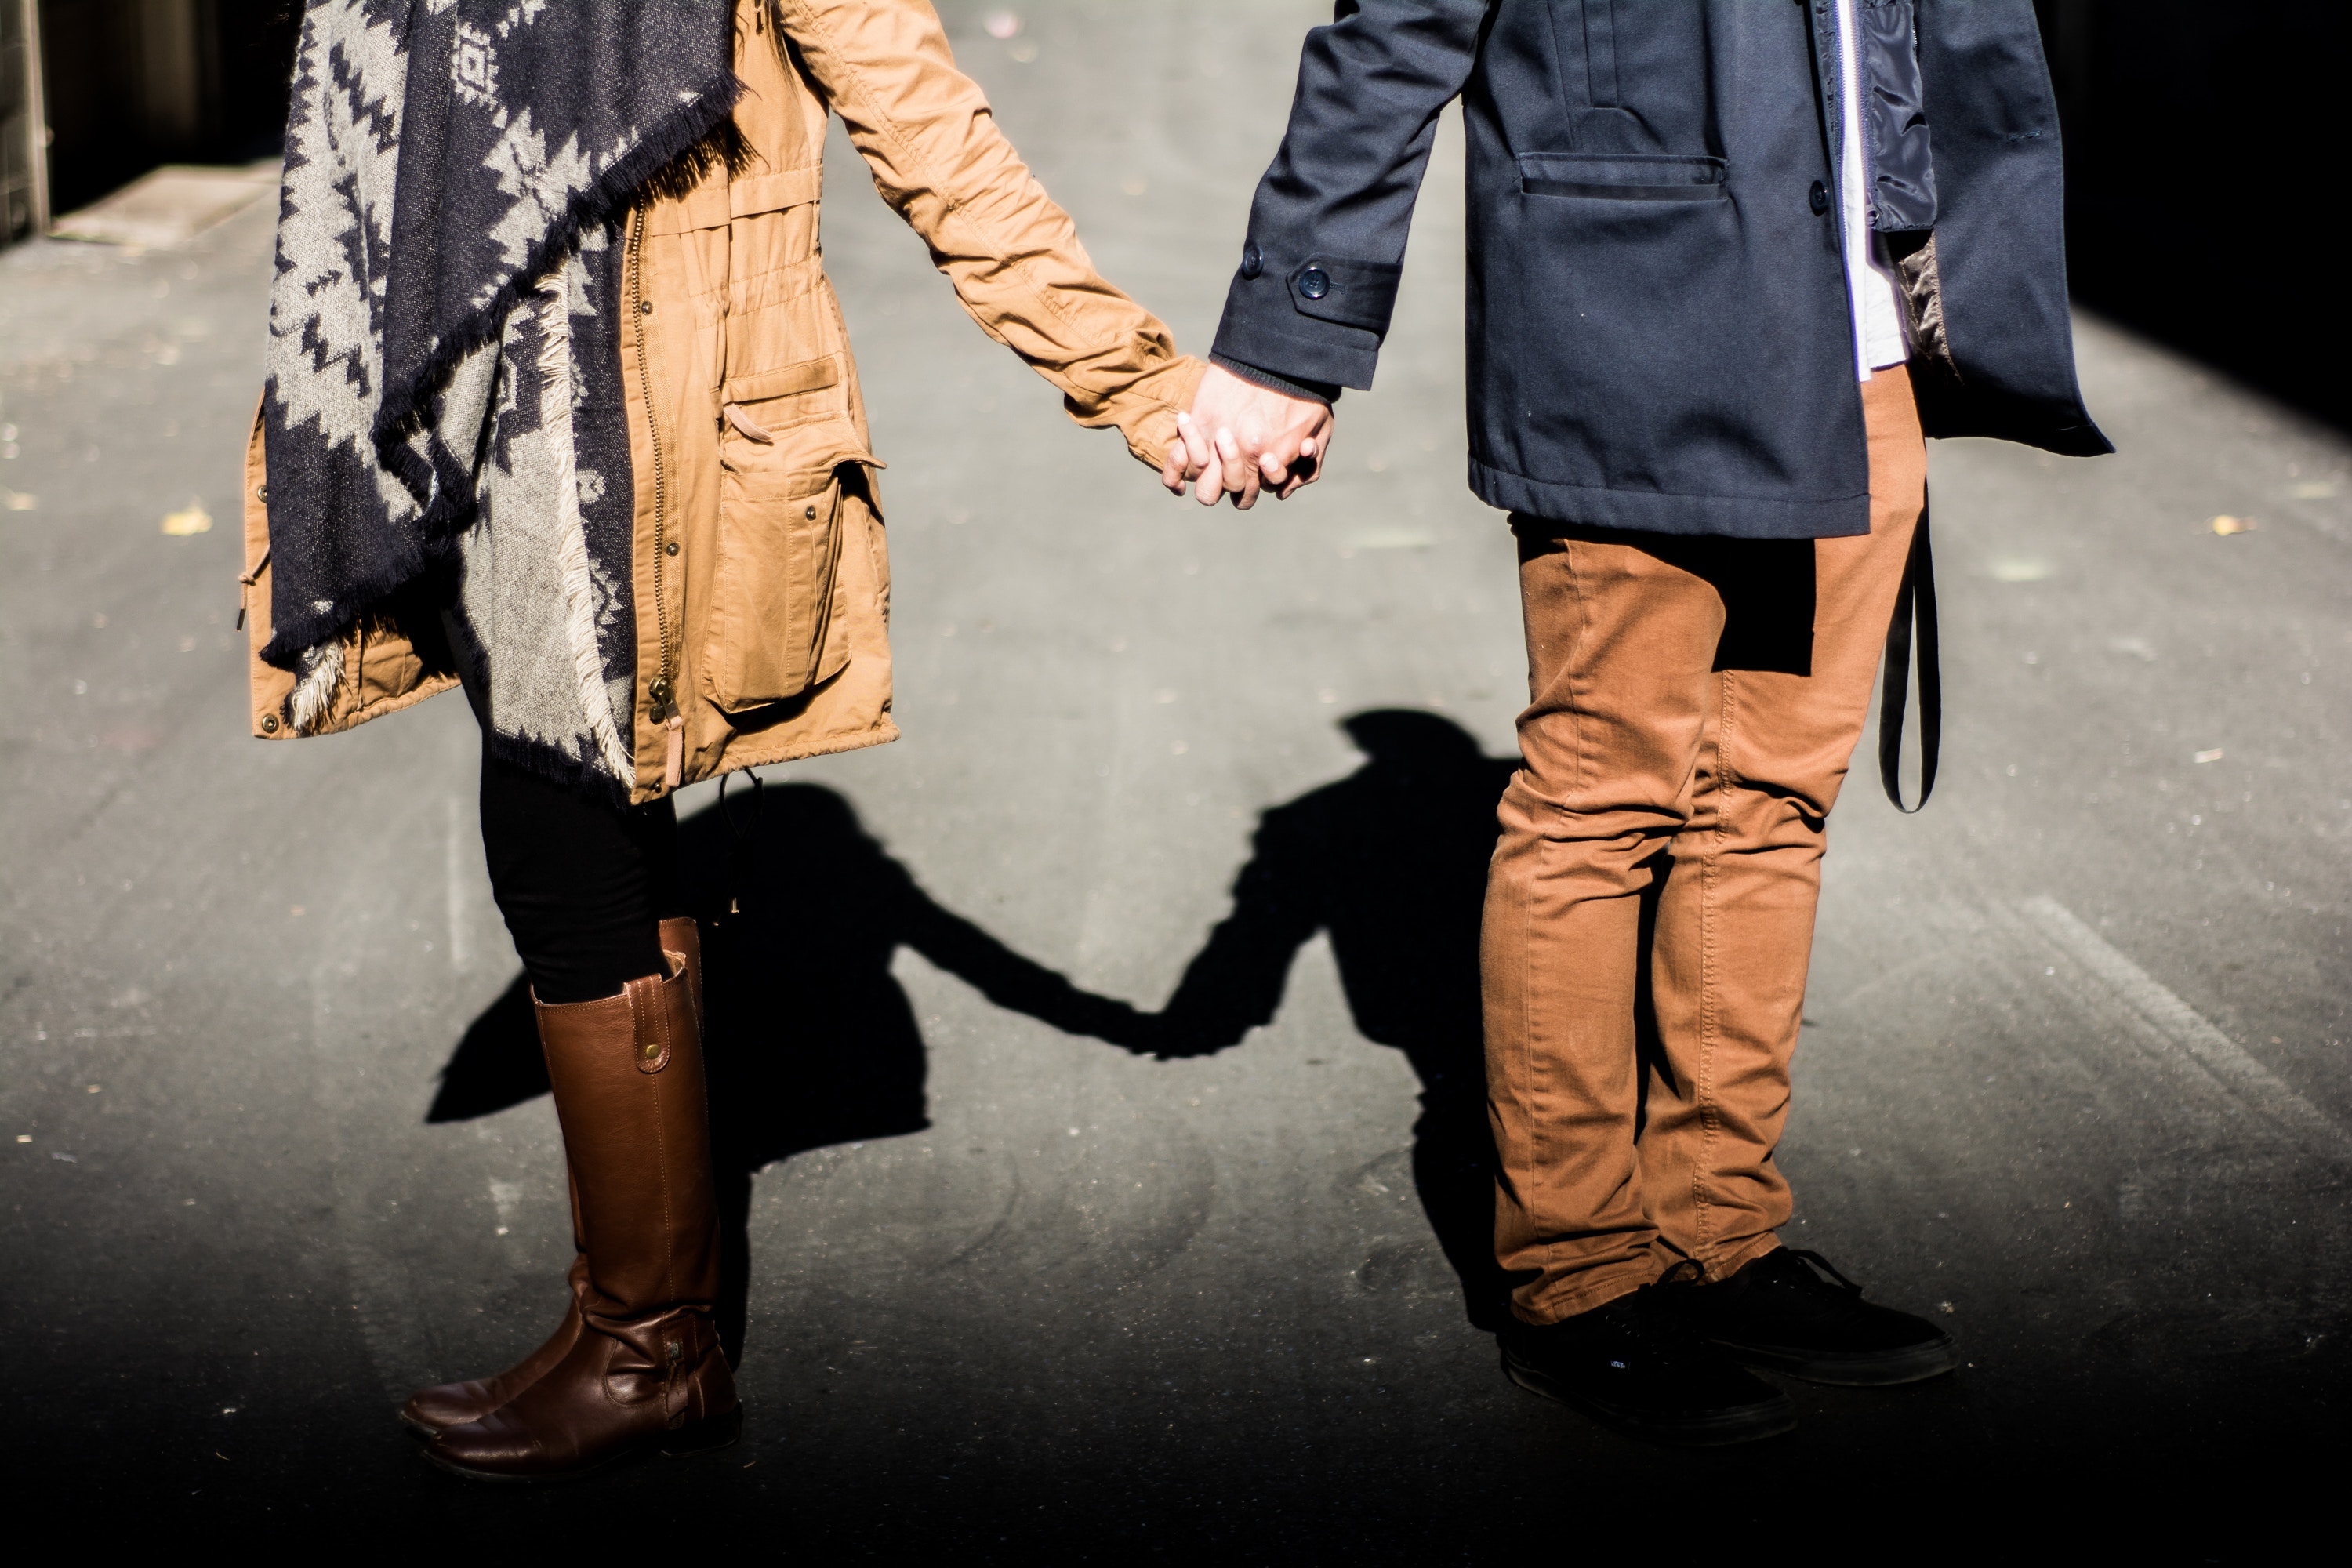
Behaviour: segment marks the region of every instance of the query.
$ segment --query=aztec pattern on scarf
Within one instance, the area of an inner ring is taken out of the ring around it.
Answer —
[[[311,0],[304,16],[287,142],[263,432],[269,478],[273,637],[262,657],[299,675],[284,719],[299,734],[318,725],[343,678],[341,639],[395,592],[435,581],[453,644],[499,752],[556,777],[625,790],[635,773],[630,756],[635,637],[631,589],[634,492],[619,354],[622,210],[638,185],[721,123],[737,94],[730,0]]]

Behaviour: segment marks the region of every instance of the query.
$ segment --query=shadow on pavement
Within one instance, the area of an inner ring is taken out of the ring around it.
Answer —
[[[751,786],[680,823],[681,852],[689,902],[702,920],[709,1017],[706,1054],[728,1273],[720,1325],[731,1352],[740,1354],[749,1279],[747,1218],[755,1173],[804,1150],[926,1129],[925,1047],[908,996],[889,970],[898,947],[909,946],[998,1004],[1066,1031],[1169,1059],[1222,1052],[1276,1016],[1297,951],[1319,931],[1328,933],[1354,1023],[1367,1039],[1402,1050],[1422,1085],[1412,1160],[1417,1195],[1477,1327],[1494,1328],[1507,1286],[1492,1256],[1493,1155],[1485,1107],[1478,965],[1479,925],[1497,799],[1517,763],[1486,756],[1459,726],[1433,713],[1389,709],[1355,714],[1342,725],[1369,760],[1355,773],[1265,812],[1234,889],[1234,908],[1191,963],[1164,1010],[1153,1016],[1081,990],[934,901],[863,829],[845,798],[820,785]],[[467,1028],[445,1068],[426,1121],[450,1123],[494,1113],[548,1091],[526,983],[520,977]]]
[[[1144,1039],[1144,1021],[1130,1006],[1081,991],[936,902],[866,833],[845,798],[816,784],[754,784],[680,822],[681,857],[688,900],[702,923],[708,1017],[706,1057],[726,1272],[719,1326],[731,1357],[740,1353],[749,1277],[748,1216],[754,1173],[771,1163],[813,1148],[914,1132],[927,1128],[925,1045],[909,1001],[889,968],[898,948],[908,945],[998,1004],[1067,1032],[1134,1047]],[[487,1115],[548,1091],[526,982],[520,979],[469,1026],[447,1064],[426,1121],[444,1123]]]
[[[1449,720],[1424,711],[1381,709],[1350,716],[1342,726],[1369,760],[1355,773],[1265,812],[1234,889],[1233,912],[1216,927],[1150,1028],[1150,1047],[1164,1058],[1225,1050],[1276,1016],[1297,952],[1318,931],[1328,932],[1355,1026],[1367,1039],[1402,1050],[1422,1085],[1412,1157],[1416,1192],[1444,1255],[1462,1281],[1469,1321],[1484,1330],[1496,1326],[1507,1284],[1493,1258],[1493,1151],[1486,1110],[1478,957],[1481,916],[1499,796],[1517,762],[1484,755],[1475,739]]]

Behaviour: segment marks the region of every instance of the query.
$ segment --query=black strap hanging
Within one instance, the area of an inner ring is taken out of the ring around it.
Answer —
[[[1937,770],[1942,710],[1937,599],[1934,582],[1927,505],[1924,495],[1886,640],[1879,730],[1879,764],[1884,790],[1896,808],[1909,815],[1922,808],[1932,792]],[[1900,779],[1900,759],[1908,689],[1915,619],[1917,632],[1920,738],[1920,774],[1917,804],[1905,805]]]
[[[728,788],[735,774],[721,774],[718,801],[718,813],[730,837],[731,843],[728,861],[728,906],[718,921],[742,914],[741,892],[755,874],[759,834],[764,816],[764,784],[756,770],[746,770],[752,788],[752,805],[748,822],[740,824],[728,804]]]

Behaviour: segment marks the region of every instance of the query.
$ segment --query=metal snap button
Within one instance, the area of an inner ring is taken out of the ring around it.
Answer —
[[[1330,280],[1327,273],[1319,268],[1310,268],[1300,275],[1297,285],[1299,292],[1308,300],[1320,300],[1329,292]]]
[[[805,510],[805,519],[814,520],[818,516],[817,508],[814,505],[809,505]]]
[[[274,734],[279,729],[279,721],[275,714],[264,715],[261,723],[261,728],[265,733]]]
[[[641,301],[639,307],[641,313],[649,315],[654,312],[654,303],[649,300]]]
[[[671,540],[665,544],[665,554],[674,557],[678,553],[679,550],[678,542]]]

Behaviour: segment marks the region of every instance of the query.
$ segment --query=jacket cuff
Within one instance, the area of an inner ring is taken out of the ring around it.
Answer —
[[[1155,471],[1162,468],[1168,447],[1177,437],[1176,414],[1189,411],[1208,365],[1202,360],[1188,355],[1169,363],[1136,382],[1118,395],[1108,417],[1083,418],[1074,405],[1068,411],[1084,425],[1117,424],[1134,458]]]
[[[1232,283],[1212,353],[1304,385],[1318,383],[1369,390],[1402,274],[1401,266],[1305,251],[1281,258],[1252,240]]]
[[[1343,389],[1331,383],[1297,381],[1212,352],[1211,363],[1241,379],[1301,399],[1321,401],[1327,405],[1335,404]]]

